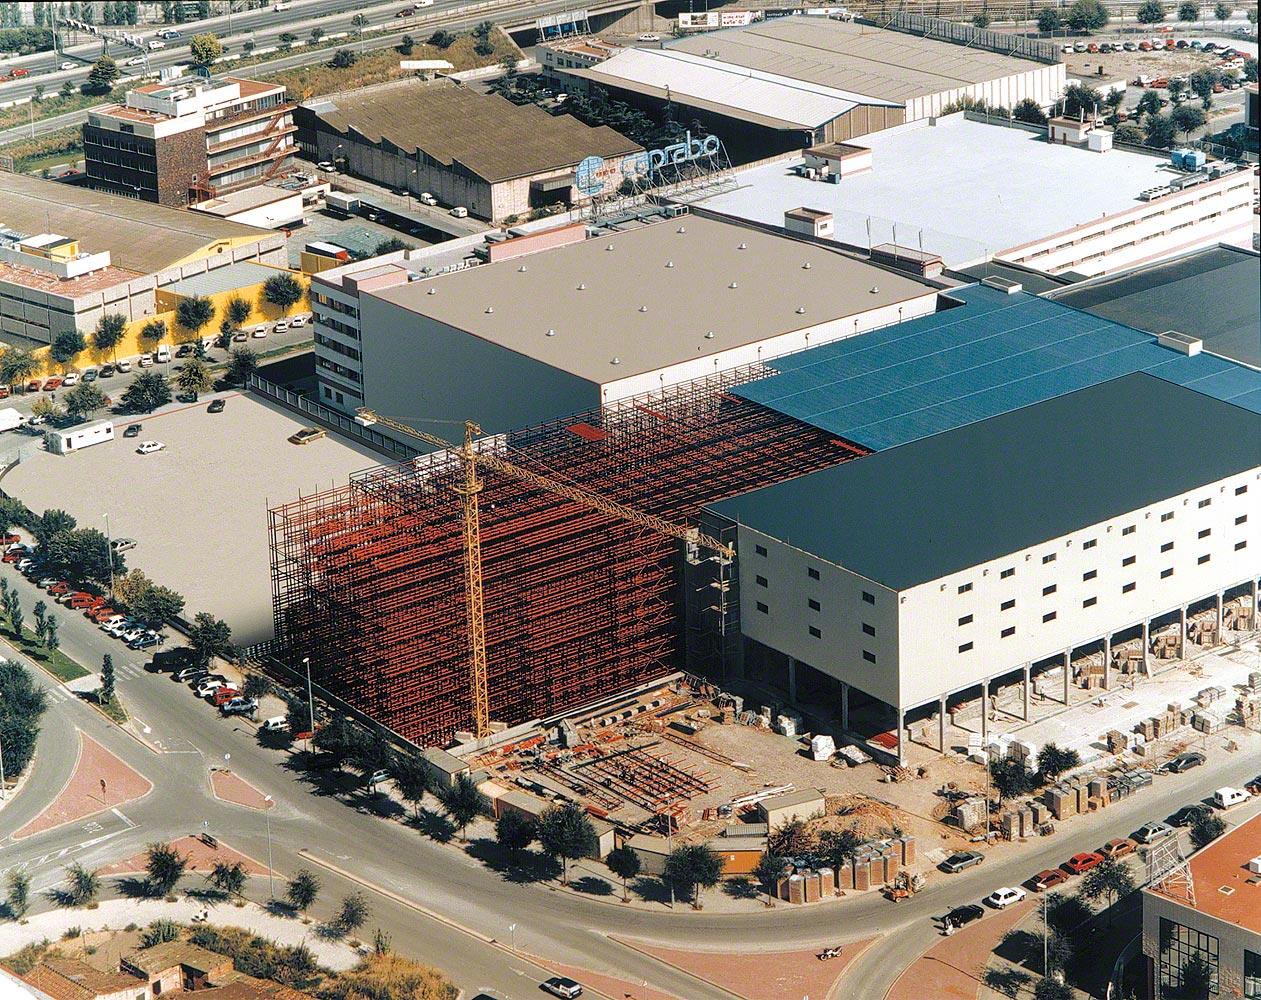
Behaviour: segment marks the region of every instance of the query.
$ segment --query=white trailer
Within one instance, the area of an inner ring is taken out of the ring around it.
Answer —
[[[14,408],[10,407],[8,408],[0,409],[0,432],[12,430],[22,426],[26,423],[27,417]]]
[[[114,427],[111,421],[99,421],[65,429],[49,430],[45,435],[46,449],[51,453],[65,455],[114,439]]]

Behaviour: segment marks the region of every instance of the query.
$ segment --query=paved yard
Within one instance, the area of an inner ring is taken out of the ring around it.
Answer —
[[[65,457],[36,451],[4,477],[4,489],[38,511],[59,506],[75,516],[82,527],[104,528],[107,513],[113,536],[137,538],[139,545],[126,553],[127,565],[182,593],[187,601],[186,616],[209,610],[232,625],[234,642],[248,644],[272,637],[267,508],[345,483],[348,473],[380,463],[374,452],[332,436],[299,447],[285,440],[304,424],[298,417],[252,397],[229,392],[225,413],[207,414],[207,395],[196,405],[175,404],[148,416],[133,418],[144,426],[138,439],[117,439]],[[147,455],[137,454],[135,445],[144,440],[163,441],[166,450]],[[133,419],[117,418],[115,424],[118,434]]]

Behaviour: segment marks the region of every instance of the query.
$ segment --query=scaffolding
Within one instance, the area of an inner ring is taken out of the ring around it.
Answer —
[[[318,683],[389,728],[417,743],[442,744],[471,726],[460,505],[452,489],[463,474],[457,456],[442,451],[356,474],[345,487],[285,505],[269,513],[275,634],[281,657],[295,663],[308,656]],[[564,499],[486,468],[480,514],[490,718],[509,725],[559,713],[678,668],[684,653],[684,564],[706,562],[721,576],[723,559],[708,560],[671,538]],[[703,505],[858,457],[864,450],[806,424],[733,395],[729,388],[767,374],[754,365],[610,405],[600,410],[483,440],[476,445],[526,468],[571,482],[648,513],[695,526]]]

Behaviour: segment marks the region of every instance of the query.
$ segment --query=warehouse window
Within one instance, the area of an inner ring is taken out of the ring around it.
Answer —
[[[973,615],[969,614],[959,618],[958,623],[959,626],[962,626],[973,623]]]
[[[1053,584],[1046,587],[1044,587],[1042,592],[1043,596],[1048,596],[1055,593],[1057,590],[1057,585]]]
[[[1261,955],[1245,949],[1243,966],[1244,988],[1244,994],[1245,1000],[1261,1000]]]
[[[1130,525],[1123,528],[1122,535],[1124,536],[1132,534],[1136,531],[1136,525]]]
[[[875,604],[875,599],[874,595],[864,591],[862,594],[862,600],[866,603],[873,605]]]
[[[768,587],[768,581],[766,577],[760,575],[756,575],[755,580],[756,584],[761,587]]]
[[[1014,576],[1016,571],[1015,568],[1009,568],[1002,570],[1000,575],[1002,579],[1006,579]]]
[[[1123,593],[1130,593],[1136,589],[1136,582],[1130,582],[1123,585],[1122,590]]]
[[[970,582],[958,586],[958,593],[961,594],[972,591],[974,585]]]
[[[1234,547],[1235,551],[1239,551],[1247,547],[1247,540],[1242,540],[1244,541],[1237,542]]]
[[[863,659],[867,662],[875,664],[876,658],[875,654],[867,650],[863,650],[862,653]]]
[[[1160,575],[1161,579],[1166,579],[1172,577],[1174,574],[1174,570],[1172,567],[1162,570]]]
[[[1197,506],[1202,509],[1203,508],[1210,506],[1212,502],[1212,498],[1207,498],[1200,501]]]
[[[1199,557],[1196,564],[1202,565],[1208,563],[1211,559],[1211,554],[1206,554]]]
[[[958,653],[964,653],[973,650],[973,642],[967,642],[958,646]]]
[[[820,580],[820,574],[818,570],[814,568],[808,568],[808,577],[813,580]]]
[[[862,623],[862,632],[866,635],[874,637],[877,633],[875,627],[867,623]]]
[[[1248,485],[1241,485],[1236,488],[1234,492],[1236,496],[1244,494],[1248,491]]]
[[[1248,515],[1244,514],[1246,515],[1241,515],[1235,518],[1235,522],[1234,522],[1236,526],[1244,524],[1248,521]]]
[[[808,599],[808,605],[809,609],[816,612],[821,610],[821,606],[819,601],[812,599]]]
[[[1014,599],[1010,599],[1000,604],[1000,610],[1003,611],[1012,610],[1015,606],[1016,602]]]
[[[765,557],[768,555],[768,551],[766,547],[762,545],[755,545],[755,553],[759,556]]]
[[[822,635],[821,630],[816,627],[811,626],[809,629],[809,633],[812,637],[817,638],[821,638]]]
[[[1201,539],[1211,536],[1211,528],[1207,528],[1199,530],[1197,537]]]
[[[1090,597],[1083,601],[1083,608],[1093,607],[1097,603],[1097,597]]]
[[[1047,613],[1043,615],[1042,619],[1043,623],[1047,623],[1053,621],[1057,618],[1057,612],[1053,611]]]
[[[1161,514],[1160,521],[1163,523],[1168,521],[1174,519],[1175,513],[1176,512],[1171,511]]]
[[[1042,563],[1047,564],[1055,561],[1057,557],[1057,553],[1051,553],[1042,557]]]
[[[1159,923],[1159,979],[1162,995],[1179,994],[1183,985],[1182,979],[1184,971],[1193,959],[1198,959],[1209,967],[1210,993],[1216,994],[1218,986],[1218,938],[1198,931],[1162,917]]]
[[[1097,570],[1093,569],[1084,573],[1082,578],[1083,582],[1091,580],[1097,578]]]
[[[1002,638],[1010,637],[1015,634],[1016,630],[1015,626],[1010,626],[1010,627],[1003,629],[1000,634]]]
[[[1170,541],[1163,544],[1162,545],[1160,550],[1162,553],[1174,550],[1175,545],[1174,542]]]
[[[769,606],[762,602],[757,602],[757,610],[764,614],[769,614]]]
[[[1083,550],[1090,549],[1097,545],[1097,539],[1091,539],[1084,542],[1082,546]]]
[[[1123,559],[1123,567],[1127,567],[1134,564],[1136,561],[1136,556],[1132,555]]]

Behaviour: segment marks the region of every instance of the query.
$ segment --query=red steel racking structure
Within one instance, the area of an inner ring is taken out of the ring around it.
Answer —
[[[276,649],[291,665],[307,657],[319,685],[413,743],[443,744],[473,723],[464,591],[459,459],[451,452],[438,452],[355,474],[345,487],[290,503],[269,512]],[[684,647],[683,544],[483,467],[481,541],[490,718],[510,725],[568,710],[678,669]],[[640,511],[695,525],[702,505],[849,460],[866,451],[809,425],[728,393],[731,387],[767,374],[755,365],[607,406],[598,411],[487,439],[477,444],[526,469],[575,484]]]

